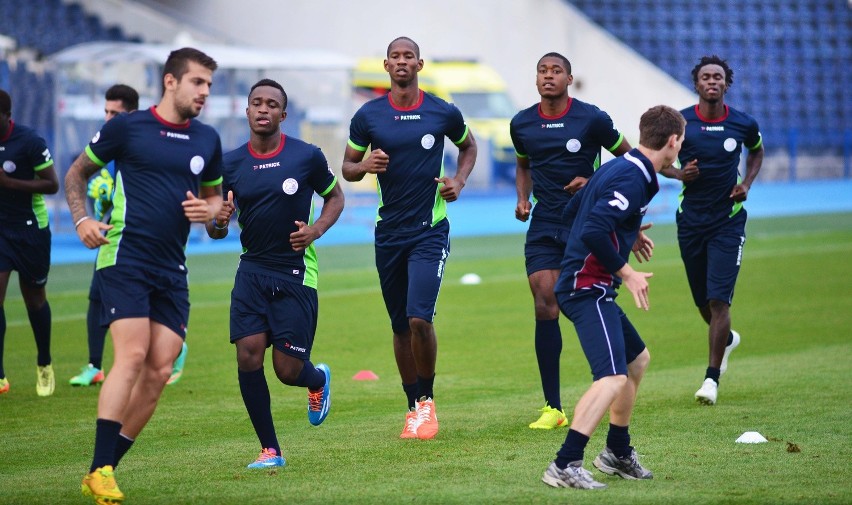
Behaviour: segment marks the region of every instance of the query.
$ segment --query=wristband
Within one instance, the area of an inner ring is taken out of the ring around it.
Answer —
[[[76,230],[82,222],[86,220],[91,219],[90,216],[86,215],[76,221],[74,225]]]
[[[212,225],[214,229],[219,230],[224,230],[228,228],[228,223],[227,223],[223,226],[220,227],[217,222],[217,220],[215,217],[212,221]]]

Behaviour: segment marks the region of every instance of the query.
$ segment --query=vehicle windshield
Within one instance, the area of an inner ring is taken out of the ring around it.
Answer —
[[[505,92],[454,92],[452,95],[454,103],[460,110],[465,117],[474,118],[511,118],[517,112],[511,102],[508,96]]]

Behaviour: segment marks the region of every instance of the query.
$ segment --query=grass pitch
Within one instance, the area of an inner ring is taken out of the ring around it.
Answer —
[[[307,423],[305,391],[279,385],[267,360],[275,420],[288,466],[277,470],[246,470],[260,449],[239,395],[234,348],[228,341],[228,302],[237,255],[197,256],[190,259],[192,308],[185,373],[179,384],[168,386],[153,418],[117,471],[118,481],[130,504],[407,503],[852,503],[849,358],[852,322],[852,213],[752,221],[731,316],[744,341],[733,354],[715,407],[699,407],[692,398],[702,381],[707,357],[706,328],[693,306],[677,250],[673,225],[652,228],[657,247],[653,261],[637,268],[652,272],[650,312],[637,311],[626,293],[618,299],[649,346],[653,359],[640,393],[630,432],[643,463],[656,473],[653,481],[628,481],[596,474],[610,489],[590,492],[549,488],[539,478],[564,439],[565,430],[544,432],[527,429],[542,401],[533,348],[533,307],[523,265],[521,235],[454,239],[435,321],[439,345],[436,397],[442,430],[434,441],[400,440],[405,404],[393,358],[390,332],[374,269],[371,246],[317,247],[320,260],[320,321],[312,361],[329,363],[333,373],[333,409],[320,428]],[[35,396],[35,351],[29,324],[13,276],[6,305],[5,369],[13,389],[0,397],[0,504],[85,503],[78,486],[91,458],[98,388],[71,388],[66,382],[86,361],[85,313],[91,264],[54,267],[48,293],[53,312],[53,358],[58,380],[55,394],[47,399]],[[563,318],[562,399],[569,412],[591,381],[571,323]],[[586,468],[605,442],[606,418],[586,449]],[[744,431],[760,431],[770,442],[753,446],[733,443]],[[360,370],[373,370],[380,380],[359,383],[350,378]],[[459,278],[470,271],[482,276],[480,285],[461,285]],[[108,343],[105,364],[112,360]]]

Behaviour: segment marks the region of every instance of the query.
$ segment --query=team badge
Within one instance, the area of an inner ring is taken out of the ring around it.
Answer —
[[[431,134],[427,134],[422,137],[421,142],[422,147],[427,150],[431,149],[434,146],[435,142],[435,137]]]
[[[288,195],[294,195],[297,191],[299,186],[296,180],[292,178],[288,178],[283,182],[282,187],[284,193]]]
[[[736,149],[737,145],[737,141],[732,138],[728,138],[724,141],[723,145],[724,149],[729,152],[733,152]]]
[[[192,157],[190,161],[190,169],[193,174],[197,175],[201,173],[205,165],[205,162],[202,156],[197,155]]]
[[[581,144],[579,140],[574,138],[571,138],[566,144],[566,148],[569,152],[574,153],[578,152],[581,148]]]
[[[100,137],[100,131],[98,131],[93,137],[91,140],[91,144],[92,142],[93,144],[98,142]]]
[[[4,172],[8,173],[12,173],[16,171],[16,165],[12,160],[8,160],[3,162],[3,168]]]

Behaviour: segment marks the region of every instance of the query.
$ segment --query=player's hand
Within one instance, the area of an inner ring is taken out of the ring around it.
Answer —
[[[385,152],[380,149],[371,151],[370,155],[364,160],[361,163],[366,173],[377,174],[386,172],[389,162],[389,157]]]
[[[522,222],[526,222],[531,214],[532,203],[528,200],[518,202],[515,211],[515,215],[516,219]]]
[[[105,232],[113,228],[113,226],[90,218],[82,221],[77,225],[76,231],[82,243],[89,249],[94,249],[102,245],[109,244],[109,240],[104,235]]]
[[[233,202],[233,191],[229,190],[228,192],[227,199],[223,201],[222,206],[219,212],[215,217],[216,222],[216,226],[223,227],[227,225],[230,221],[231,217],[235,211],[235,206]]]
[[[741,202],[746,201],[748,192],[750,188],[745,184],[737,184],[733,189],[729,197],[736,202]]]
[[[636,307],[647,311],[650,307],[648,294],[649,290],[647,279],[653,276],[653,273],[636,271],[628,264],[626,264],[616,273],[621,277],[623,285],[630,291],[633,296]]]
[[[697,159],[693,159],[683,166],[680,173],[680,180],[685,183],[690,183],[697,179],[699,175],[699,170],[697,164],[698,163]]]
[[[439,188],[440,196],[447,202],[451,202],[456,201],[464,185],[465,184],[453,178],[446,177],[435,178],[435,182],[444,185]]]
[[[637,238],[632,247],[632,252],[639,263],[646,261],[650,261],[654,247],[654,243],[651,238],[644,234],[644,231],[652,227],[654,223],[649,223],[641,225]]]
[[[573,195],[583,187],[584,187],[588,180],[587,178],[578,176],[573,179],[568,185],[566,185],[563,189]]]
[[[313,227],[309,226],[304,222],[299,221],[295,221],[298,230],[290,234],[290,244],[294,251],[301,251],[307,248],[314,241],[319,238],[319,234]]]
[[[213,219],[212,209],[206,200],[197,198],[191,191],[186,191],[186,199],[182,203],[185,215],[190,222],[195,222],[206,223]]]

